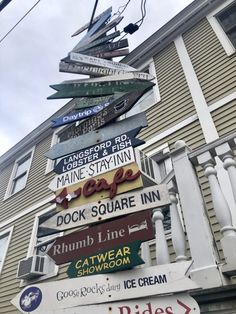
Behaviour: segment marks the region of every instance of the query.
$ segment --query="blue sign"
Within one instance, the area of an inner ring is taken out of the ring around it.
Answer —
[[[57,127],[74,122],[84,119],[90,116],[92,116],[96,114],[100,111],[102,110],[110,104],[113,99],[114,98],[111,98],[107,100],[107,101],[93,107],[87,108],[82,110],[74,111],[69,114],[65,116],[56,118],[57,119],[52,120],[53,123],[52,128]]]
[[[40,289],[36,287],[32,286],[25,290],[22,294],[19,301],[20,305],[19,303],[21,309],[26,312],[31,312],[38,308],[42,300],[42,293]]]
[[[125,133],[124,133],[115,137],[92,146],[87,147],[84,149],[78,151],[73,154],[67,156],[59,161],[59,163],[55,166],[54,170],[57,174],[61,174],[79,167],[84,166],[84,165],[98,160],[105,156],[110,155],[119,151],[121,151],[129,147],[135,147],[141,145],[146,142],[135,137],[141,129],[137,128]]]

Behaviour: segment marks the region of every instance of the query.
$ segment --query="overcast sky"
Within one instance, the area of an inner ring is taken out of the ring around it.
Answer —
[[[0,44],[0,156],[65,104],[69,100],[47,100],[46,98],[54,92],[48,85],[55,84],[80,76],[67,73],[59,73],[59,61],[68,54],[84,34],[74,37],[70,37],[74,32],[90,20],[95,0],[41,0],[38,4],[26,17]],[[146,17],[140,29],[132,35],[127,35],[130,51],[151,35],[193,0],[146,0]],[[0,13],[0,40],[17,21],[35,4],[38,0],[13,0]],[[127,24],[137,22],[141,17],[141,0],[131,0],[126,10],[123,14],[124,18],[117,29],[122,30]],[[100,13],[112,5],[114,14],[128,0],[99,0],[96,15]]]

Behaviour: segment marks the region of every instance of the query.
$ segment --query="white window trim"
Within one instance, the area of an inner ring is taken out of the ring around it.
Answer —
[[[216,9],[206,16],[209,22],[225,51],[228,56],[230,56],[234,53],[236,52],[236,49],[231,42],[227,35],[223,29],[215,16],[215,15],[221,11],[229,5],[235,1],[236,0],[229,0],[225,2]]]
[[[7,242],[5,249],[4,255],[3,256],[2,261],[0,265],[0,274],[1,274],[4,264],[7,254],[9,246],[11,240],[14,227],[14,226],[11,227],[1,232],[0,233],[0,237],[6,234],[9,234]]]
[[[39,217],[47,213],[56,208],[56,204],[52,204],[54,205],[51,205],[45,209],[35,214],[35,218],[30,240],[27,254],[26,258],[28,258],[34,255],[35,255],[35,248],[37,244],[37,235],[39,223]],[[55,264],[54,270],[51,272],[47,274],[34,279],[33,281],[34,283],[39,282],[46,279],[54,277],[58,274],[59,268],[60,267]],[[27,285],[30,283],[26,280],[21,280],[20,283],[20,287],[22,287]],[[63,232],[59,232],[58,231],[57,236],[62,236],[63,234]],[[32,283],[32,281],[29,282]]]
[[[9,181],[4,198],[4,200],[5,200],[16,194],[20,192],[24,189],[27,184],[29,174],[32,162],[35,149],[35,146],[29,150],[18,158],[15,161],[11,174]],[[13,181],[15,177],[15,174],[17,170],[19,161],[21,160],[30,153],[31,153],[30,161],[29,162],[29,166],[26,175],[26,182],[23,188],[18,191],[13,193],[10,191],[12,191]]]
[[[59,133],[61,133],[62,130],[66,127],[68,126],[66,125],[64,125],[60,127],[55,130],[52,137],[51,142],[50,148],[51,147],[52,147],[56,144],[58,143]],[[45,174],[47,174],[53,171],[54,165],[55,160],[50,160],[52,159],[47,158],[47,162],[46,167]]]

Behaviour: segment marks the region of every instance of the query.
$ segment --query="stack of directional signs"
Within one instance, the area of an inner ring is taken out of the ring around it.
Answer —
[[[63,142],[56,144],[45,155],[52,160],[60,159],[54,169],[57,174],[48,187],[56,194],[53,201],[57,206],[58,212],[39,226],[43,228],[52,229],[57,232],[77,228],[75,232],[57,238],[47,253],[58,265],[70,263],[67,272],[69,279],[44,283],[27,287],[11,301],[24,313],[97,313],[101,314],[172,313],[177,309],[183,309],[181,313],[185,313],[186,301],[197,308],[194,300],[187,295],[181,295],[176,298],[149,298],[155,295],[183,291],[196,288],[196,284],[184,275],[190,263],[186,262],[165,266],[156,266],[130,269],[144,263],[138,253],[141,243],[154,238],[154,232],[151,217],[151,209],[165,205],[170,203],[166,185],[157,185],[143,188],[141,173],[135,160],[134,148],[144,142],[136,137],[140,130],[147,125],[146,117],[143,113],[115,122],[117,118],[132,108],[139,99],[155,84],[150,81],[154,78],[146,73],[139,72],[130,66],[110,60],[111,58],[127,54],[129,49],[120,49],[128,46],[128,40],[112,41],[121,34],[118,30],[108,35],[107,32],[117,26],[123,17],[118,17],[111,21],[111,7],[93,20],[92,26],[86,25],[76,32],[76,35],[87,29],[87,33],[67,57],[60,62],[60,71],[90,75],[92,78],[69,81],[50,86],[58,92],[47,98],[74,98],[75,104],[74,111],[53,121],[53,127],[74,123],[67,130]],[[141,299],[119,303],[108,303],[112,301],[141,298],[149,297],[148,301]],[[102,305],[91,306],[91,304],[106,303]],[[76,126],[77,120],[84,120]]]

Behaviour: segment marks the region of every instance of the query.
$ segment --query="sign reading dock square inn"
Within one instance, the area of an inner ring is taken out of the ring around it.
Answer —
[[[122,194],[117,196],[111,200],[109,198],[85,204],[78,207],[70,208],[64,211],[59,212],[41,224],[39,228],[51,228],[55,230],[62,231],[84,225],[94,223],[100,221],[125,215],[166,205],[170,203],[169,194],[166,185],[156,185],[153,186]]]
[[[42,314],[61,309],[66,309],[81,305],[96,304],[115,301],[140,298],[148,296],[168,294],[191,290],[199,288],[197,284],[185,275],[192,262],[181,262],[169,264],[154,266],[108,274],[101,274],[94,276],[79,278],[66,279],[57,281],[43,283],[32,286],[27,286],[10,301],[20,312],[25,313]],[[32,300],[27,303],[31,305],[27,309],[25,306],[26,300]],[[128,314],[122,312],[118,314]]]

